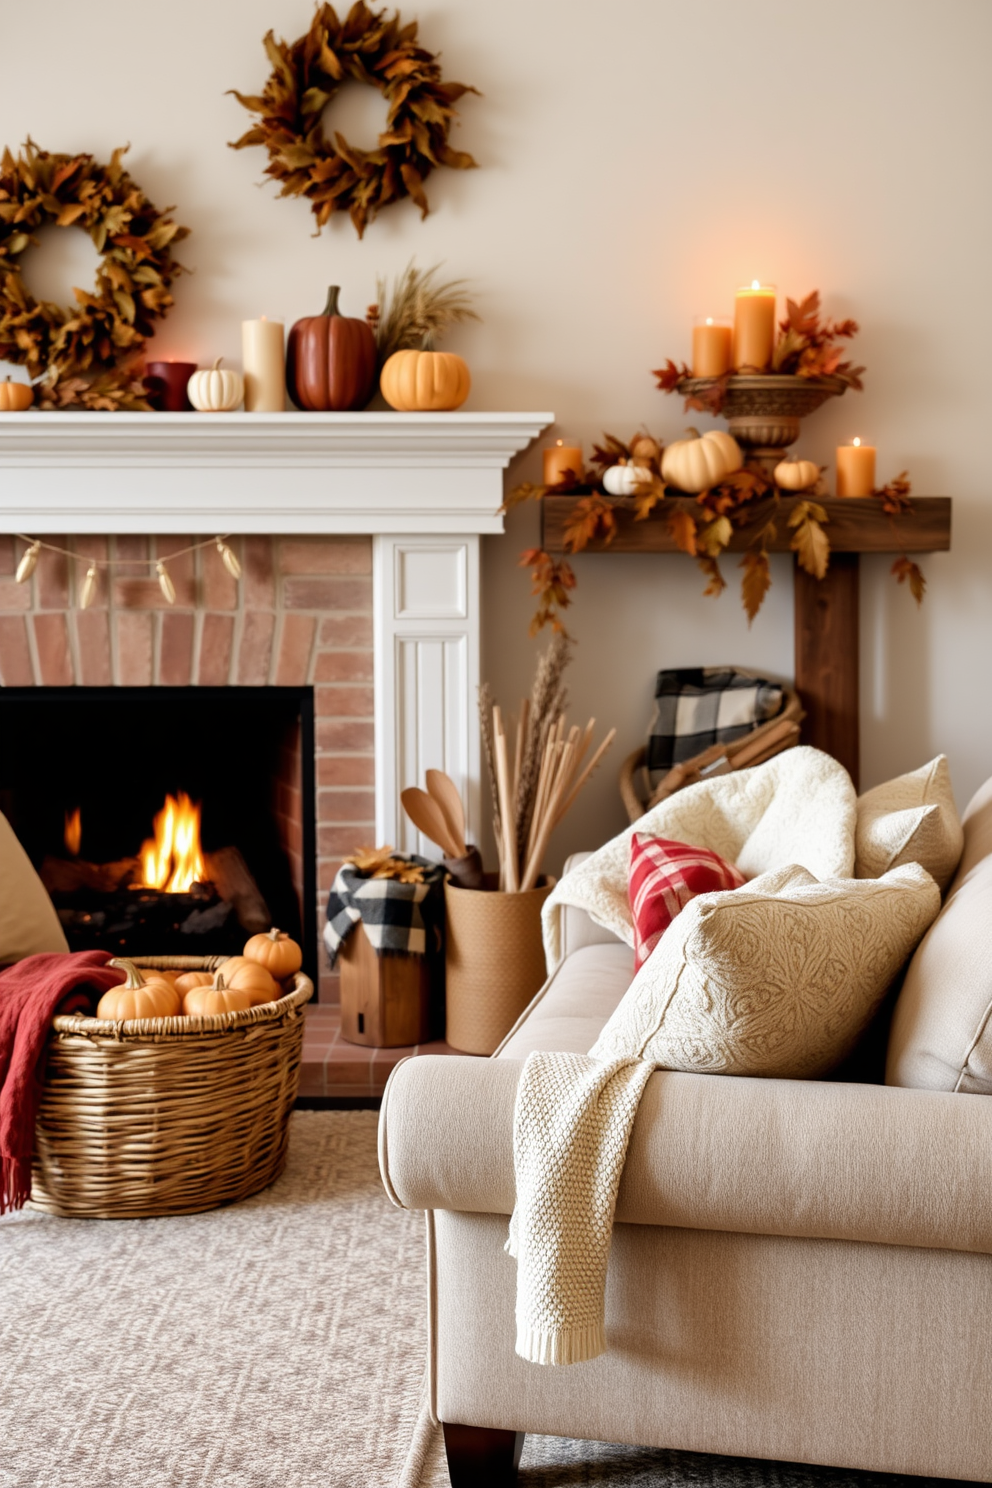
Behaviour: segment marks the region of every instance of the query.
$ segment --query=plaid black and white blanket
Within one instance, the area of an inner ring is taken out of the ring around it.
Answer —
[[[647,746],[647,769],[653,786],[675,764],[684,762],[714,743],[728,743],[743,736],[781,711],[784,697],[783,688],[778,684],[734,668],[688,668],[659,671],[656,684],[656,709]]]
[[[402,855],[405,860],[425,867],[424,883],[403,883],[394,879],[374,878],[361,874],[352,865],[344,865],[337,873],[329,898],[323,939],[333,967],[336,962],[341,946],[356,924],[361,922],[376,953],[432,955],[440,951],[443,940],[444,890],[444,867],[414,855]]]

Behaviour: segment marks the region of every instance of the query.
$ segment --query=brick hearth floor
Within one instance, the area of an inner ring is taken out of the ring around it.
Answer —
[[[340,1009],[338,1005],[311,1004],[307,1010],[299,1094],[300,1098],[368,1098],[381,1096],[391,1070],[401,1059],[418,1054],[453,1054],[457,1052],[441,1040],[408,1047],[381,1049],[357,1045],[344,1040],[340,1033]]]

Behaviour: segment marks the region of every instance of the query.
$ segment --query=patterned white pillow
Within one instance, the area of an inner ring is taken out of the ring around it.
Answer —
[[[946,755],[940,755],[926,765],[874,788],[858,798],[857,811],[855,877],[876,879],[892,868],[911,862],[921,863],[944,891],[955,870],[963,848],[963,831],[953,795]]]
[[[681,911],[636,976],[589,1054],[598,1059],[636,1057],[668,1069],[790,1078],[817,1077],[834,1068],[853,1048],[896,975],[940,909],[940,893],[928,872],[912,863],[873,880],[837,879],[820,882],[796,864],[762,875],[741,888],[698,896]]]

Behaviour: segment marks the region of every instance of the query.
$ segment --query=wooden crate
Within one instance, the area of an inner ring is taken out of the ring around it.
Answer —
[[[346,939],[340,951],[341,1035],[349,1042],[374,1047],[400,1047],[426,1042],[431,1039],[431,972],[426,956],[376,955],[360,922]]]

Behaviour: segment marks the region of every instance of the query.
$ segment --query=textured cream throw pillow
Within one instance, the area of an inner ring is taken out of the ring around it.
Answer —
[[[857,798],[856,856],[855,875],[859,878],[878,878],[892,868],[911,862],[921,863],[944,891],[955,870],[963,847],[963,830],[954,800],[946,755],[940,755],[917,770],[881,784]]]
[[[669,927],[610,1018],[590,1053],[595,1059],[637,1058],[668,1069],[807,1079],[827,1073],[850,1052],[900,968],[940,910],[940,894],[931,876],[915,863],[893,870],[878,880],[837,879],[820,882],[797,864],[761,875],[739,889],[703,895],[691,901]]]
[[[0,813],[0,966],[6,966],[29,955],[45,952],[66,952],[68,946],[54,907],[27,855],[6,818]]]

